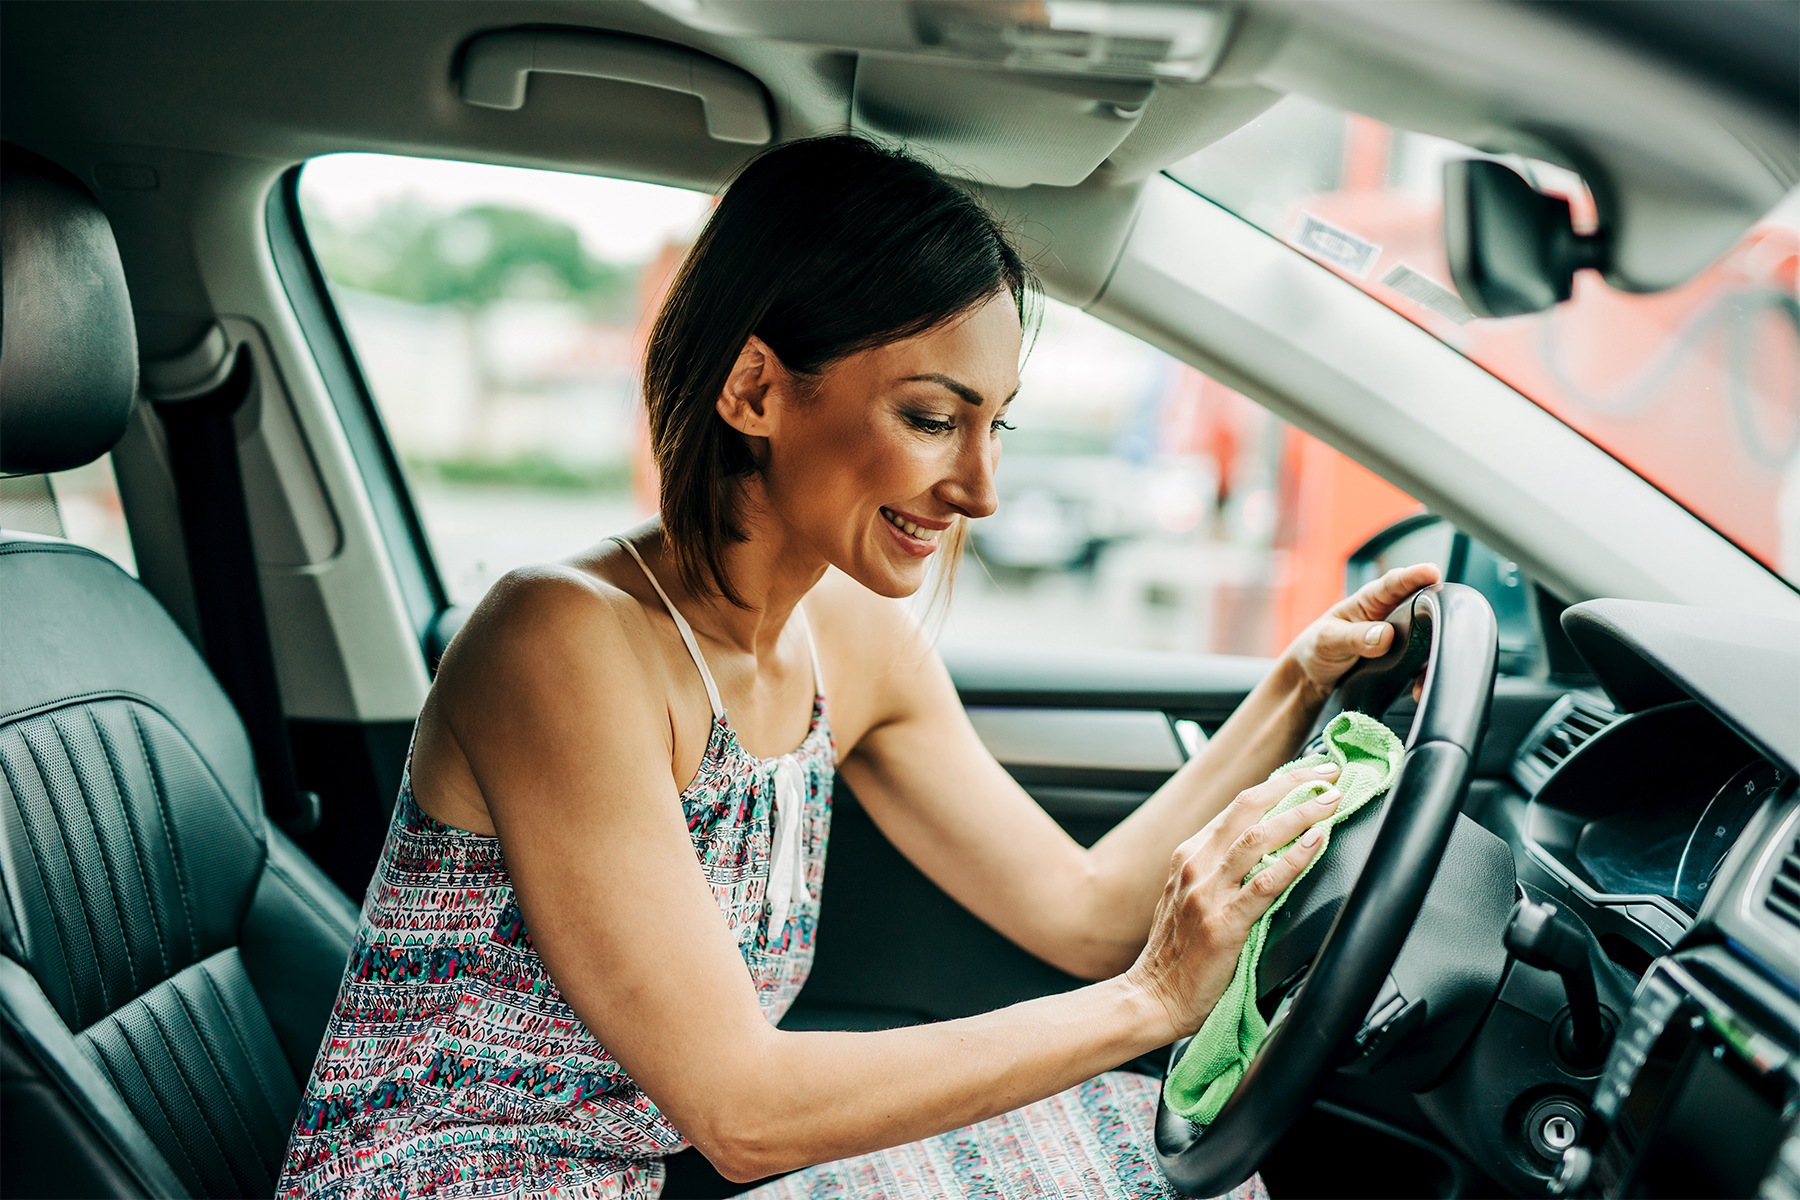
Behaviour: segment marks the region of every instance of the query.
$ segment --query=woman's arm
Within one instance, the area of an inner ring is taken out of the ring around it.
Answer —
[[[881,1033],[789,1033],[770,1027],[759,1009],[752,981],[697,862],[669,769],[670,724],[624,604],[610,590],[566,572],[504,580],[461,634],[439,681],[439,712],[475,777],[497,830],[531,940],[573,1010],[673,1123],[729,1177],[740,1180],[905,1142],[980,1120],[1064,1089],[1198,1027],[1231,976],[1244,934],[1313,853],[1317,842],[1297,845],[1245,887],[1242,877],[1263,854],[1329,814],[1330,804],[1313,804],[1256,824],[1293,781],[1254,789],[1167,859],[1152,942],[1120,978],[974,1018]]]
[[[973,731],[940,660],[896,613],[886,639],[857,639],[864,647],[911,638],[897,668],[858,664],[883,681],[878,709],[865,718],[868,730],[841,766],[861,802],[893,843],[952,897],[1025,949],[1080,977],[1101,980],[1126,968],[1143,948],[1171,849],[1222,811],[1235,795],[1259,783],[1293,755],[1338,679],[1357,659],[1386,653],[1392,634],[1382,619],[1404,598],[1438,578],[1429,564],[1390,572],[1334,607],[1299,637],[1203,749],[1140,807],[1088,850],[1073,841],[992,758]]]

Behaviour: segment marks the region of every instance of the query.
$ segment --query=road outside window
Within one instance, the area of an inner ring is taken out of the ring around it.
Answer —
[[[509,568],[566,556],[651,515],[656,491],[636,384],[645,334],[670,277],[713,203],[702,194],[626,181],[482,165],[367,155],[316,159],[302,174],[301,197],[309,234],[412,486],[452,601],[472,604]],[[1417,503],[1232,390],[1079,310],[1052,302],[1028,354],[999,473],[1000,513],[977,524],[940,631],[945,640],[1270,655],[1341,593],[1348,552],[1396,518],[1418,510]]]

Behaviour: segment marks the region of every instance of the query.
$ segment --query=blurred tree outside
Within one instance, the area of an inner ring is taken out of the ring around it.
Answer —
[[[378,377],[396,446],[420,480],[466,486],[615,492],[630,486],[630,464],[624,448],[590,445],[578,432],[617,423],[578,419],[598,404],[610,408],[634,398],[629,378],[629,337],[639,318],[641,265],[600,259],[586,250],[575,227],[551,215],[505,204],[483,203],[446,211],[410,194],[385,199],[366,217],[347,221],[313,205],[306,214],[313,249],[359,336],[365,368]],[[447,387],[440,375],[454,360],[464,385]]]
[[[340,223],[323,213],[308,213],[308,229],[321,264],[335,284],[420,305],[454,305],[476,311],[505,298],[580,304],[595,319],[630,322],[635,316],[638,271],[631,265],[600,261],[586,252],[574,227],[543,214],[497,205],[477,205],[444,214],[407,195],[384,202],[368,220],[353,225]]]

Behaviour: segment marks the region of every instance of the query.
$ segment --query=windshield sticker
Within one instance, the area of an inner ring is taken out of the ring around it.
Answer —
[[[1309,213],[1303,212],[1292,239],[1297,247],[1339,267],[1359,278],[1365,277],[1380,255],[1382,247]]]
[[[1381,283],[1459,325],[1466,325],[1474,316],[1455,292],[1406,264],[1398,264],[1382,278]]]

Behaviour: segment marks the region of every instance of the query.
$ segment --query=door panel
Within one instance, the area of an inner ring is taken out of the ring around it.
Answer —
[[[991,753],[1002,763],[1098,770],[1140,770],[1173,772],[1187,757],[1170,720],[1164,713],[1146,710],[1070,709],[1035,707],[969,706],[966,710],[976,732]]]

